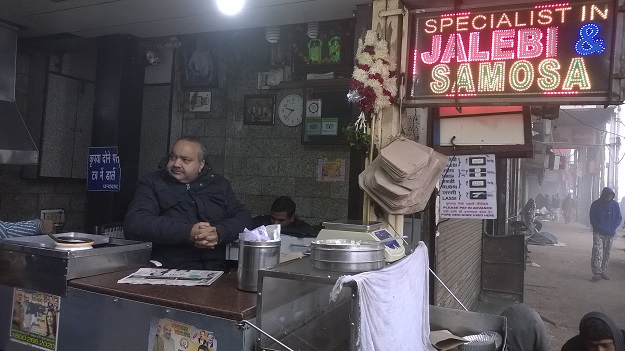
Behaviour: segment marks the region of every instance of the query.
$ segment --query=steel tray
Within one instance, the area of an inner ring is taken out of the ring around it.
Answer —
[[[93,239],[94,243],[91,249],[72,251],[57,249],[52,238],[45,235],[15,238],[0,240],[0,284],[46,292],[62,296],[66,295],[67,281],[72,279],[118,271],[128,269],[148,266],[152,247],[152,243],[111,238],[99,235],[72,232],[57,234],[61,236],[78,236]]]

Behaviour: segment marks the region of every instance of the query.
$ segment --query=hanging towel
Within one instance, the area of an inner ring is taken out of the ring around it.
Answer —
[[[429,320],[428,255],[426,245],[420,241],[414,252],[399,262],[380,270],[367,272],[355,275],[341,276],[337,281],[330,295],[331,301],[335,301],[345,283],[356,281],[360,315],[359,336],[357,341],[358,351],[378,351],[382,350],[405,351],[434,351],[429,339],[430,329]]]

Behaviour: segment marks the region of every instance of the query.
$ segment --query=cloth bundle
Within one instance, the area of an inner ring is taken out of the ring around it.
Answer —
[[[392,265],[376,271],[371,271],[351,276],[342,276],[337,280],[330,296],[331,301],[335,301],[345,283],[352,281],[356,282],[360,315],[357,345],[359,351],[399,350],[404,351],[435,351],[430,342],[429,303],[429,288],[428,279],[429,265],[427,248],[424,242],[420,242],[414,252],[402,260]]]
[[[381,151],[379,156],[359,175],[359,186],[389,214],[409,214],[421,211],[425,208],[432,192],[447,164],[448,157],[438,153],[426,146],[400,136]]]

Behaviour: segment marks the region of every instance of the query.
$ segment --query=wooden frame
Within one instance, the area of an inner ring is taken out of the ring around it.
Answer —
[[[265,94],[261,95],[245,95],[244,100],[244,112],[243,123],[246,125],[274,125],[275,121],[274,111],[275,109],[275,95],[270,95]]]
[[[209,38],[205,35],[194,35],[183,39],[183,46],[182,51],[183,57],[182,61],[184,65],[182,72],[184,72],[182,81],[185,87],[194,88],[214,88],[218,87],[218,79],[217,75],[218,71],[217,62]]]
[[[345,129],[349,123],[355,121],[359,111],[350,104],[345,97],[347,87],[338,85],[339,86],[315,87],[311,87],[307,89],[304,99],[304,113],[301,140],[302,144],[317,145],[347,145],[348,142],[345,136]],[[309,102],[315,102],[320,111],[308,111]],[[331,126],[330,130],[325,126]]]

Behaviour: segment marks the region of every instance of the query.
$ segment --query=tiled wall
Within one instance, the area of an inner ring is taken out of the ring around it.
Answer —
[[[40,209],[65,209],[66,223],[60,230],[67,231],[83,231],[85,196],[85,181],[74,179],[41,178],[33,179],[24,179],[20,177],[21,167],[10,165],[0,165],[0,220],[11,221],[17,221],[38,218]],[[29,65],[30,61],[28,56],[24,54],[18,54],[17,58],[16,97],[18,107],[25,120],[28,116]]]
[[[245,94],[266,94],[275,95],[276,106],[287,94],[298,93],[301,97],[304,90],[257,90],[257,73],[269,70],[269,44],[262,37],[264,31],[246,31],[236,37],[238,41],[234,43],[221,39],[213,39],[214,44],[223,88],[212,90],[211,112],[196,113],[182,112],[182,134],[198,136],[207,144],[209,149],[209,159],[215,170],[229,179],[237,196],[243,201],[254,215],[267,214],[274,199],[282,195],[291,196],[297,204],[299,217],[311,223],[318,223],[322,221],[347,217],[349,158],[349,148],[345,146],[313,146],[300,144],[302,124],[296,127],[286,127],[275,114],[275,125],[243,125],[244,98]],[[317,182],[316,177],[317,158],[341,158],[346,160],[346,175],[344,182]]]

